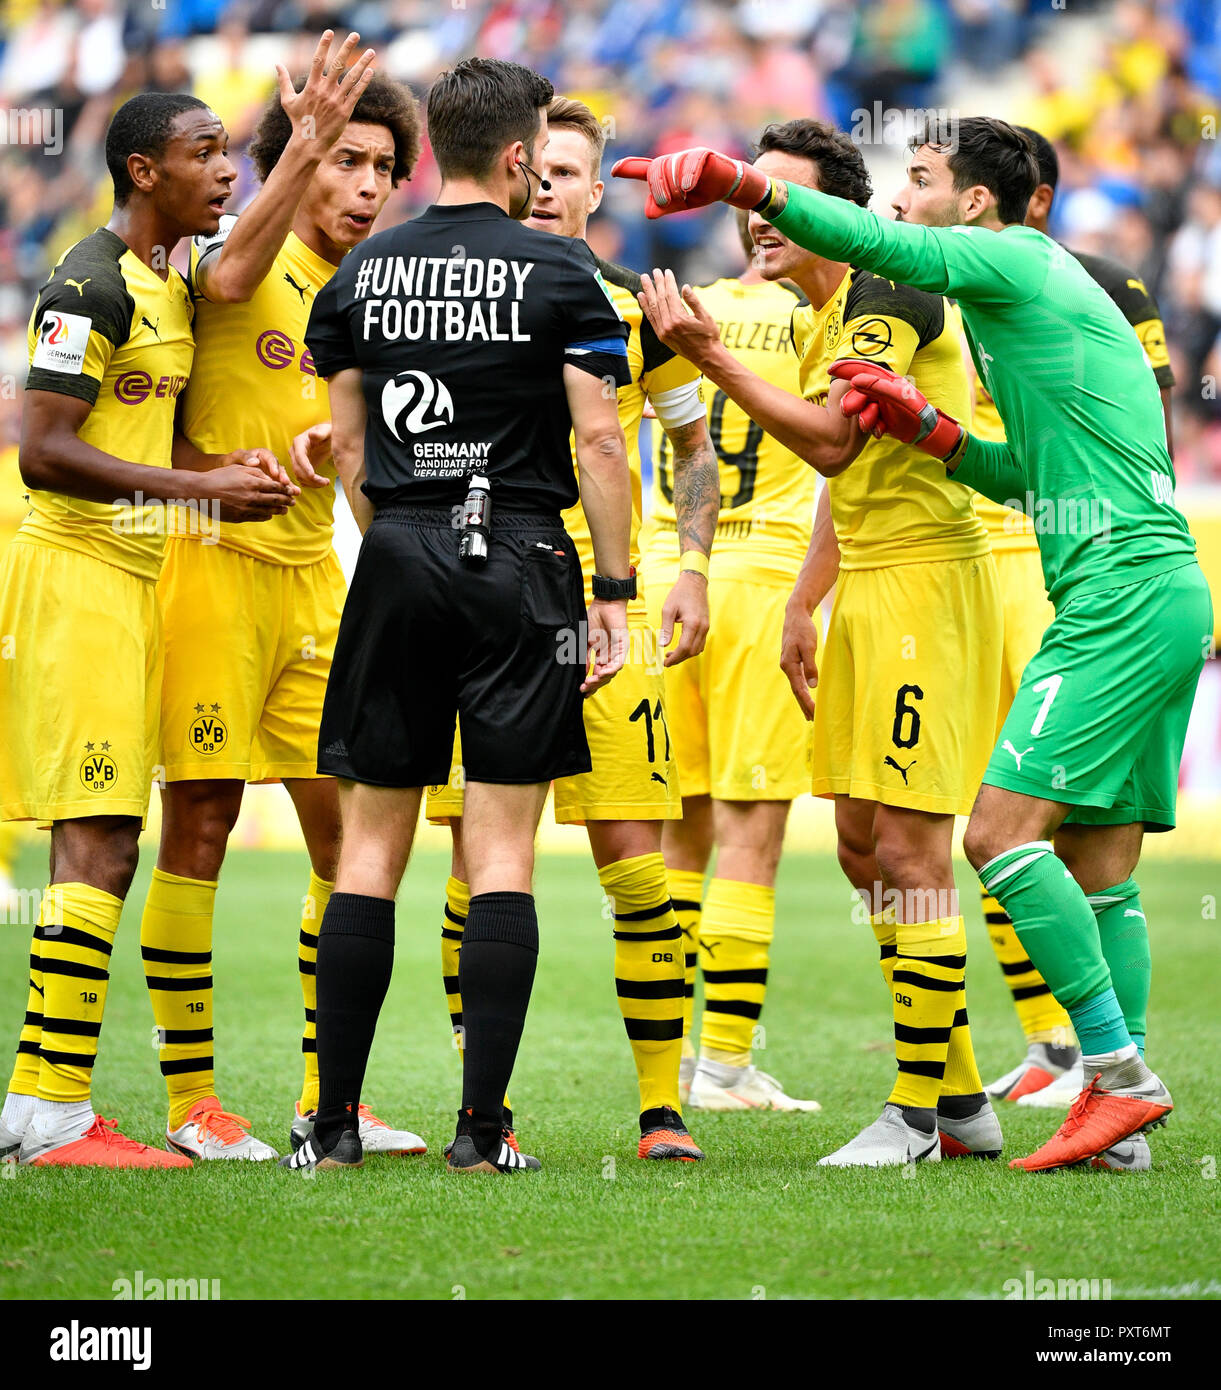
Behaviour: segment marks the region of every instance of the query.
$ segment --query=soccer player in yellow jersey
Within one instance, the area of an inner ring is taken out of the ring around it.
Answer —
[[[19,449],[15,442],[7,445],[0,443],[0,557],[16,533],[29,511],[26,489],[21,479],[18,464]],[[15,891],[15,864],[21,833],[16,822],[0,821],[0,921],[15,923],[17,919],[10,914],[20,903]]]
[[[883,362],[944,402],[968,407],[968,384],[957,331],[944,300],[809,254],[753,212],[748,223],[765,277],[792,279],[811,301],[794,315],[794,344],[802,363],[800,398],[753,375],[727,351],[696,292],[684,289],[687,314],[672,276],[645,280],[645,308],[662,338],[691,359],[759,424],[830,479],[821,500],[811,545],[786,611],[782,663],[803,710],[814,719],[813,792],[834,799],[840,864],[870,912],[893,1010],[898,1075],[882,1116],[821,1164],[875,1166],[1001,1151],[1001,1133],[975,1066],[965,1005],[965,934],[950,861],[954,815],[969,812],[993,739],[1000,656],[1000,599],[986,531],[972,511],[970,495],[921,451],[846,428],[839,406],[843,393],[828,375],[832,362],[849,356]],[[847,136],[818,121],[801,119],[764,130],[757,168],[865,206],[872,190],[860,152]],[[839,573],[816,706],[809,689],[819,679],[814,611]]]
[[[112,944],[136,863],[155,759],[162,648],[155,584],[169,524],[211,528],[210,503],[225,504],[230,519],[261,520],[286,510],[296,490],[270,454],[243,450],[195,461],[199,471],[171,471],[175,400],[190,373],[194,349],[188,288],[167,257],[181,237],[216,231],[236,171],[226,156],[224,128],[213,112],[190,95],[147,93],[122,104],[108,128],[105,152],[116,198],[111,220],[65,252],[40,293],[28,326],[30,369],[24,394],[20,467],[32,507],[0,565],[0,714],[0,818],[51,824],[50,879],[31,949],[29,995],[16,1066],[0,1118],[0,1159],[18,1149],[23,1164],[124,1167],[191,1166],[188,1159],[129,1140],[92,1110],[91,1080],[105,1008]],[[163,503],[186,502],[185,514]]]
[[[616,992],[638,1072],[641,1158],[689,1160],[703,1158],[682,1121],[679,1087],[684,981],[682,943],[661,853],[661,823],[682,815],[673,739],[667,716],[662,657],[641,594],[629,601],[630,659],[613,681],[586,700],[584,718],[593,771],[555,782],[554,806],[557,822],[584,825],[613,923]],[[631,328],[628,346],[633,382],[618,393],[619,416],[628,447],[633,489],[632,564],[638,566],[641,486],[638,434],[646,397],[671,444],[682,561],[663,602],[659,596],[660,647],[669,647],[677,624],[683,629],[677,645],[663,657],[669,667],[699,651],[707,629],[707,562],[718,505],[717,467],[706,427],[698,370],[663,346],[647,326],[636,298],[639,276],[603,261],[600,266],[607,292]],[[597,117],[582,103],[557,97],[548,109],[549,141],[541,162],[544,181],[527,225],[568,237],[584,237],[587,220],[602,200],[600,166],[605,136]],[[454,860],[442,932],[442,965],[453,1028],[462,1028],[457,959],[469,896],[462,857],[460,749],[447,787],[429,788],[427,813],[432,820],[448,819],[454,828]],[[564,513],[565,527],[577,545],[588,587],[593,568],[589,529],[580,505]]]
[[[790,1098],[775,1079],[752,1064],[751,1055],[766,991],[775,913],[775,881],[790,804],[810,785],[812,734],[777,663],[785,606],[812,535],[817,475],[801,457],[768,434],[719,388],[705,392],[709,427],[720,470],[720,514],[710,566],[710,632],[702,654],[666,672],[667,705],[683,796],[683,818],[664,825],[663,844],[672,898],[683,931],[686,971],[681,1089],[694,1108],[818,1110],[818,1102]],[[752,263],[741,277],[719,280],[698,290],[728,353],[772,385],[795,394],[799,391],[797,360],[791,344],[791,319],[805,296],[785,282],[766,279]],[[651,514],[642,534],[642,566],[652,622],[660,624],[660,600],[676,576],[680,558],[670,448],[663,434],[654,471]],[[691,1039],[696,961],[701,963],[705,988],[698,1069]],[[747,259],[755,255],[744,212],[736,214]],[[716,869],[705,892],[704,878],[715,845]]]
[[[992,895],[982,890],[984,912],[990,940],[1012,996],[1028,1049],[1021,1063],[985,1087],[988,1094],[1030,1107],[1068,1106],[1084,1087],[1079,1050],[1068,1016],[1028,957],[1006,912]],[[1004,603],[1004,648],[997,735],[1009,710],[1024,668],[1033,656],[1054,613],[1047,600],[1034,523],[1021,512],[974,493],[975,509],[990,532]],[[1159,307],[1140,278],[1114,261],[1068,249],[1111,297],[1136,332],[1161,391],[1168,446],[1172,444],[1171,394],[1175,383]],[[1040,178],[1028,207],[1025,224],[1045,233],[1059,175],[1059,162],[1052,144],[1036,130],[1019,127],[1033,142]],[[1004,442],[1004,425],[982,381],[976,380],[971,432],[984,440]],[[1135,1162],[1148,1167],[1148,1143],[1140,1134],[1099,1156],[1099,1162],[1129,1171]],[[1100,914],[1111,903],[1107,895],[1090,895],[1090,903]],[[1134,1041],[1143,1049],[1144,1033],[1128,1025]]]
[[[211,949],[216,883],[247,782],[281,780],[293,801],[312,866],[300,923],[298,965],[305,1006],[305,1077],[290,1135],[295,1145],[308,1134],[317,1099],[314,965],[319,924],[333,885],[339,835],[336,782],[316,774],[317,730],[346,588],[332,545],[333,467],[297,469],[303,491],[293,511],[258,527],[223,527],[212,545],[188,536],[170,541],[159,589],[164,612],[166,657],[162,703],[163,823],[160,849],[143,915],[141,945],[169,1101],[167,1144],[202,1159],[272,1159],[276,1150],[248,1133],[248,1123],[221,1106],[214,1075]],[[287,463],[292,437],[329,416],[328,389],[316,376],[303,340],[312,302],[348,249],[365,239],[394,184],[410,174],[419,151],[419,121],[411,92],[372,70],[370,50],[358,56],[354,33],[333,53],[330,30],[319,43],[308,78],[293,85],[285,70],[256,130],[250,154],[264,187],[246,209],[192,247],[191,282],[195,302],[197,352],[182,406],[183,449],[214,453],[235,437],[253,438]],[[366,1151],[422,1152],[424,1142],[364,1112],[361,1127]]]

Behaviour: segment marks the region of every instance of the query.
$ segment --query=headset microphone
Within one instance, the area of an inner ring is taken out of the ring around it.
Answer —
[[[545,179],[526,162],[519,159],[517,163],[519,167],[531,174],[539,181],[539,189],[542,191],[550,191],[552,186],[549,180]]]

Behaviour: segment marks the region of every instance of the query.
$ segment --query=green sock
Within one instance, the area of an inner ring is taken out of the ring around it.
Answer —
[[[1124,882],[1087,898],[1097,920],[1101,945],[1129,1034],[1143,1057],[1147,1025],[1147,1011],[1151,981],[1151,954],[1147,923],[1141,902],[1139,885],[1130,877]]]
[[[1108,964],[1103,952],[1099,926],[1086,896],[1048,841],[1024,844],[992,859],[978,873],[985,889],[1001,902],[1031,960],[1061,1005],[1069,1012],[1084,1053],[1091,1056],[1118,1050],[1131,1042],[1113,988]]]
[[[1010,917],[1028,956],[1065,1009],[1093,998],[1112,985],[1107,962],[1102,951],[1098,924],[1084,892],[1055,853],[1050,841],[1023,844],[991,860],[979,870],[979,878],[989,893],[996,897]]]

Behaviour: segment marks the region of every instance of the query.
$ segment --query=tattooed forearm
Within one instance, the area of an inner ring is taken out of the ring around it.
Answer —
[[[720,484],[718,463],[705,420],[701,419],[667,432],[673,451],[673,490],[680,554],[694,549],[710,555],[720,504]]]

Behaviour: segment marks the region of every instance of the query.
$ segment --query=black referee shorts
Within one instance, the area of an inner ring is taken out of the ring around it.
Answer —
[[[456,715],[460,723],[465,780],[510,784],[540,783],[590,770],[581,689],[585,643],[578,637],[586,617],[580,561],[559,517],[494,515],[488,560],[481,565],[460,560],[450,510],[396,505],[379,509],[364,539],[342,617],[320,725],[318,773],[372,785],[411,787],[444,783],[449,777]]]

